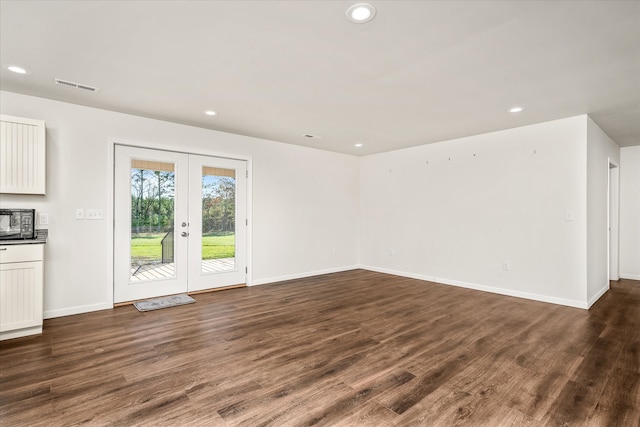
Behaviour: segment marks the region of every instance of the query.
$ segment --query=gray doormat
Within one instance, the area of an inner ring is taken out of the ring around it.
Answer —
[[[138,311],[142,312],[155,310],[165,308],[187,304],[195,303],[196,300],[185,294],[180,294],[178,295],[174,295],[141,301],[134,302],[134,305]]]

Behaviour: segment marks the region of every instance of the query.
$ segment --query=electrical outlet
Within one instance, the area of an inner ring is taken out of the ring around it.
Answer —
[[[49,221],[48,216],[48,214],[44,213],[40,213],[39,216],[39,225],[48,225]]]

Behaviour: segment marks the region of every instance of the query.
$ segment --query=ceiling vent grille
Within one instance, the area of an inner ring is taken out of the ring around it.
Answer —
[[[98,88],[94,87],[84,84],[73,82],[56,78],[54,79],[57,85],[59,85],[79,89],[92,92],[97,92]]]

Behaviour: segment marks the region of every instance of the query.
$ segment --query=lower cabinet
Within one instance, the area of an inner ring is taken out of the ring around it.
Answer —
[[[43,244],[26,244],[24,245],[14,245],[0,246],[0,340],[3,340],[42,333],[43,319]]]

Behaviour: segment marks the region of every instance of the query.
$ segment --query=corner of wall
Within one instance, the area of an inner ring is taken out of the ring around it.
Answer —
[[[617,221],[612,221],[611,212],[617,212],[618,197],[613,192],[617,191],[617,182],[611,182],[610,177],[617,179],[610,171],[610,165],[619,166],[620,150],[617,144],[606,135],[592,118],[588,117],[586,122],[587,136],[586,187],[587,195],[587,226],[586,230],[587,244],[587,274],[586,281],[587,299],[590,306],[609,289],[610,267],[612,257],[617,257],[617,250],[612,250],[617,243],[614,233],[617,229]],[[610,242],[610,227],[611,229],[611,245]]]
[[[587,115],[568,118],[364,157],[361,170],[361,255],[359,263],[370,268],[419,277],[436,277],[442,283],[463,284],[485,290],[537,299],[545,299],[563,304],[587,308]]]

